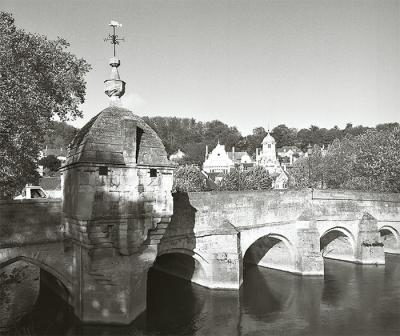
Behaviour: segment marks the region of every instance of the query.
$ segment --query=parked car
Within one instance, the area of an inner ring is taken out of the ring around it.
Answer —
[[[21,195],[19,195],[14,198],[15,200],[22,199],[34,199],[41,198],[41,199],[45,198],[49,198],[49,197],[46,192],[45,192],[41,186],[36,186],[26,185],[23,189]]]

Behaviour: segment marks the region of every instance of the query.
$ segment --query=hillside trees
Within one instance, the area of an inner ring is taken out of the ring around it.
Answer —
[[[78,58],[66,50],[69,46],[65,39],[49,40],[44,36],[29,33],[16,27],[11,14],[0,12],[0,156],[2,160],[0,168],[0,197],[10,197],[25,184],[34,180],[36,176],[35,170],[40,150],[43,144],[46,131],[49,127],[51,119],[56,116],[61,120],[83,116],[77,107],[84,101],[85,89],[84,75],[90,68],[86,61]]]
[[[52,121],[49,125],[49,127],[45,135],[43,147],[48,146],[48,148],[66,148],[73,139],[76,134],[78,130],[74,127],[64,122]]]
[[[218,141],[222,144],[225,144],[227,149],[230,150],[232,146],[238,146],[242,140],[242,136],[236,127],[231,127],[220,121],[216,120],[204,123],[194,119],[170,117],[143,117],[144,121],[155,130],[162,140],[168,154],[171,154],[180,149],[186,154],[185,163],[192,163],[200,165],[204,161],[205,151],[207,144],[211,150],[216,145]]]
[[[297,130],[292,128],[292,129],[283,124],[277,126],[272,130],[271,134],[274,138],[276,142],[276,148],[279,148],[285,146],[292,146],[296,144],[296,136]]]
[[[353,136],[349,133],[343,140],[335,140],[328,149],[324,157],[321,156],[321,152],[314,147],[313,153],[310,158],[300,159],[296,161],[292,170],[292,175],[295,181],[295,186],[300,188],[309,186],[318,187],[324,186],[328,188],[341,189],[349,189],[369,191],[388,192],[400,192],[400,127],[389,130],[378,131],[371,129],[357,136]],[[308,167],[311,167],[311,180],[308,179],[309,173]]]
[[[206,146],[208,145],[210,151],[214,148],[218,141],[226,146],[226,150],[230,151],[234,145],[236,151],[245,151],[254,156],[257,148],[261,148],[263,139],[267,133],[264,127],[260,126],[254,128],[252,134],[243,137],[236,127],[232,127],[222,122],[217,120],[206,122],[197,121],[192,118],[161,117],[144,117],[145,121],[157,132],[163,142],[168,154],[171,154],[180,149],[187,154],[185,163],[201,164],[204,160]],[[336,139],[340,140],[350,135],[355,136],[363,134],[372,128],[361,126],[354,126],[349,122],[343,130],[336,126],[329,129],[312,125],[308,128],[299,129],[291,128],[284,124],[281,124],[273,128],[271,132],[276,141],[276,148],[295,145],[305,152],[309,144],[327,147]],[[400,124],[397,123],[378,124],[376,130],[392,130]]]

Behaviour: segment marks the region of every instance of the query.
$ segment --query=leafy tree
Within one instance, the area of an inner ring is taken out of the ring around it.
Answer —
[[[323,188],[324,186],[323,159],[321,149],[318,145],[314,145],[312,149],[311,155],[299,159],[295,161],[293,167],[290,171],[291,184],[296,188],[305,188],[309,187],[318,188]]]
[[[173,187],[173,191],[178,192],[190,192],[201,191],[205,190],[205,186],[204,177],[200,171],[196,166],[192,165],[187,165],[185,166],[180,166],[175,170],[174,175]]]
[[[353,137],[350,133],[341,141],[337,139],[329,147],[325,156],[321,156],[321,151],[315,147],[311,158],[304,158],[296,161],[291,172],[292,177],[294,178],[296,187],[304,187],[311,186],[320,188],[324,187],[338,189],[348,189],[385,192],[400,192],[400,128],[395,128],[391,130],[382,131],[368,130],[366,132]],[[309,174],[309,167],[311,167],[311,174]]]
[[[376,130],[381,131],[392,131],[396,128],[399,128],[400,126],[398,122],[394,122],[392,123],[387,123],[379,124],[376,126]]]
[[[285,146],[291,146],[295,145],[296,137],[297,130],[288,128],[286,125],[282,124],[277,126],[273,129],[271,134],[274,138],[276,142],[276,148],[279,148]]]
[[[256,148],[260,148],[262,141],[267,134],[266,130],[262,127],[257,127],[253,129],[253,133],[245,138],[242,146],[250,155],[254,155],[256,152]]]
[[[43,158],[39,160],[39,164],[44,166],[42,167],[46,169],[48,169],[52,172],[57,172],[61,165],[61,161],[57,159],[57,157],[53,155],[48,155],[50,156],[43,157]]]
[[[259,166],[256,166],[251,169],[242,171],[236,169],[224,175],[224,176],[220,184],[220,190],[228,190],[232,191],[237,190],[261,190],[270,189],[272,185],[272,180],[268,173],[264,168]]]
[[[185,164],[193,164],[197,166],[201,167],[205,159],[205,154],[206,144],[202,142],[200,143],[188,143],[183,146],[183,151],[185,152],[186,156],[183,158],[182,163]]]
[[[4,12],[0,12],[0,156],[2,160],[0,171],[0,197],[10,197],[26,183],[34,181],[37,176],[35,170],[37,163],[39,152],[44,141],[45,132],[49,127],[51,119],[56,116],[62,120],[83,116],[77,105],[84,102],[85,88],[84,74],[91,68],[85,60],[77,58],[66,50],[69,45],[64,39],[49,40],[44,36],[29,33],[16,27],[12,15]]]

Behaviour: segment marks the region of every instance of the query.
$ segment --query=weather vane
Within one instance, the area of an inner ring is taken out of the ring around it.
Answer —
[[[124,38],[118,38],[118,35],[116,35],[116,27],[122,27],[122,25],[116,21],[112,21],[108,24],[113,28],[113,33],[106,38],[104,38],[104,42],[110,41],[113,46],[113,57],[110,58],[109,64],[111,67],[111,73],[109,79],[104,81],[105,85],[105,92],[110,98],[110,105],[120,105],[120,101],[119,98],[124,94],[125,90],[125,82],[120,79],[118,68],[120,65],[120,60],[116,56],[116,45],[119,44],[119,41],[124,41]]]
[[[113,29],[113,33],[111,34],[106,38],[104,38],[104,40],[105,42],[110,41],[111,44],[113,44],[113,55],[115,58],[116,54],[116,45],[119,44],[120,41],[125,41],[125,39],[123,38],[119,38],[117,34],[116,36],[116,27],[122,27],[122,24],[121,24],[116,21],[114,21],[112,20],[109,24]]]

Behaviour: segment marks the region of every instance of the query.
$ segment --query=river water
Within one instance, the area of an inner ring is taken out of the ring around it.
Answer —
[[[302,277],[246,264],[244,275],[244,283],[239,291],[209,290],[153,269],[149,271],[148,294],[148,310],[129,326],[120,327],[81,325],[73,316],[66,306],[55,297],[43,291],[34,312],[15,328],[14,333],[20,335],[144,335],[148,336],[159,335],[354,335],[400,335],[400,255],[386,255],[386,266],[363,266],[331,260],[325,260],[325,277]]]

